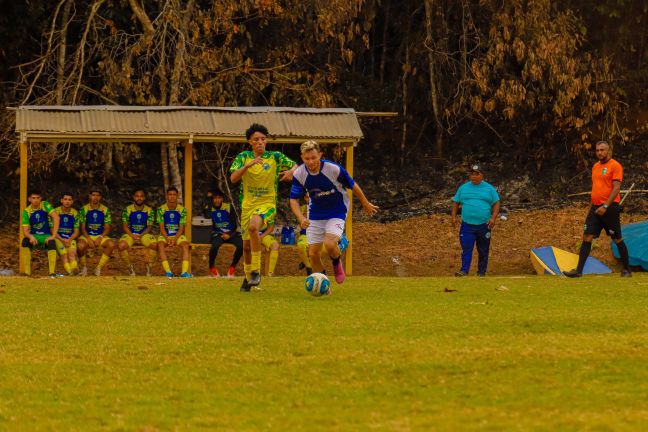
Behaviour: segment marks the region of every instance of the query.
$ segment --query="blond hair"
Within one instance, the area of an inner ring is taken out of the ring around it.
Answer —
[[[317,141],[313,140],[310,140],[303,142],[300,147],[300,150],[301,154],[305,153],[312,150],[316,150],[318,153],[321,152],[320,144]]]

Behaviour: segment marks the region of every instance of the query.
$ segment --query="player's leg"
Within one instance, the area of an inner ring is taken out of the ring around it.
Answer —
[[[161,234],[158,239],[158,251],[161,263],[165,273],[165,277],[173,277],[173,273],[169,264],[167,254],[167,250],[166,250],[168,246],[167,241]]]
[[[250,247],[251,260],[250,265],[250,277],[247,283],[251,286],[256,286],[260,284],[261,256],[261,241],[259,233],[264,224],[263,216],[256,214],[251,216],[248,228]]]
[[[312,266],[313,272],[320,273],[324,273],[324,266],[321,258],[321,254],[323,243],[316,243],[308,245],[309,258]]]
[[[265,260],[265,272],[268,276],[272,276],[274,273],[278,259],[279,249],[279,244],[273,236],[269,234],[263,238],[263,245],[266,253],[264,258]]]
[[[158,249],[158,245],[157,240],[152,234],[147,234],[142,237],[142,243],[146,250],[145,260],[146,266],[146,276],[152,276],[153,272],[153,265],[157,257]]]
[[[250,291],[250,287],[248,282],[251,276],[251,248],[249,239],[243,239],[243,249],[244,271],[245,275],[240,290],[245,292]]]
[[[237,232],[227,241],[235,246],[235,251],[233,255],[232,259],[227,275],[229,277],[233,277],[235,273],[235,269],[243,254],[243,242],[241,237]]]
[[[218,233],[212,233],[212,243],[209,252],[208,262],[210,275],[218,278],[219,274],[215,266],[216,257],[220,248],[225,241],[222,238]]]
[[[69,247],[67,249],[68,261],[69,261],[72,274],[78,274],[79,270],[78,263],[77,249],[77,245],[76,240],[72,240]]]
[[[631,277],[632,275],[629,263],[629,252],[627,246],[624,241],[622,235],[620,219],[620,207],[615,203],[608,208],[606,212],[602,217],[606,232],[610,236],[617,246],[623,267],[623,271],[621,273],[621,277]]]
[[[336,282],[339,284],[343,283],[345,279],[345,273],[341,259],[341,252],[339,248],[339,241],[344,231],[345,221],[341,219],[334,218],[326,221],[325,228],[324,246],[330,258],[331,258]]]
[[[108,262],[115,247],[115,242],[111,239],[107,237],[104,237],[101,242],[100,247],[102,254],[96,268],[94,272],[95,276],[100,276],[103,268]]]
[[[472,225],[462,222],[460,229],[460,233],[459,238],[462,251],[461,258],[461,268],[459,272],[455,273],[455,276],[466,276],[469,272],[472,260],[473,251],[475,247],[476,239],[476,231]]]
[[[582,276],[584,266],[592,248],[592,241],[599,236],[601,231],[603,228],[603,224],[600,218],[595,213],[596,207],[591,206],[586,218],[583,237],[579,253],[577,268],[563,273],[566,277],[578,277]]]
[[[69,259],[69,252],[63,243],[59,239],[55,239],[55,243],[57,252],[60,257],[63,267],[68,275],[72,275],[72,271],[71,266]]]
[[[23,237],[21,245],[22,252],[22,256],[24,260],[23,264],[24,266],[24,274],[27,276],[31,276],[31,260],[32,252],[34,245],[32,245],[28,237]]]
[[[321,257],[321,253],[325,237],[326,227],[326,221],[311,220],[307,230],[306,235],[308,246],[308,253],[311,265],[314,272],[321,273],[325,272]]]
[[[310,275],[312,272],[312,267],[308,255],[308,245],[307,241],[306,234],[301,234],[297,242],[297,246],[298,252],[300,259],[306,270],[307,275]]]
[[[58,253],[57,250],[55,240],[51,239],[52,240],[47,240],[45,246],[47,250],[48,261],[49,273],[50,276],[56,276],[56,265]]]
[[[83,276],[87,276],[87,252],[89,248],[89,244],[84,237],[80,237],[77,241],[77,252],[79,259],[80,266],[80,270],[79,275]]]
[[[190,244],[187,238],[183,235],[178,238],[177,246],[181,248],[182,254],[182,264],[180,277],[186,278],[188,277],[192,277],[192,274],[190,272]]]
[[[484,224],[480,226],[476,236],[476,243],[478,255],[478,276],[485,276],[486,274],[489,256],[489,251],[491,239],[491,231],[488,227],[488,224]]]
[[[136,275],[133,264],[130,259],[129,253],[129,249],[134,243],[133,238],[127,234],[124,234],[120,239],[117,246],[120,256],[127,266],[129,276],[134,276]]]

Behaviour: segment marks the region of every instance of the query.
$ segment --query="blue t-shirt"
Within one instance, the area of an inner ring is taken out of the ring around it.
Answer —
[[[500,200],[499,196],[495,188],[487,182],[483,181],[476,185],[469,181],[459,187],[452,200],[462,205],[461,217],[463,222],[473,225],[480,225],[488,222],[491,217],[492,206]]]
[[[342,166],[327,160],[321,160],[320,171],[314,175],[309,172],[305,165],[299,166],[294,172],[290,196],[291,199],[300,199],[307,191],[310,197],[308,212],[309,220],[326,220],[337,218],[345,220],[350,202],[346,189],[352,189],[355,183],[348,173]]]

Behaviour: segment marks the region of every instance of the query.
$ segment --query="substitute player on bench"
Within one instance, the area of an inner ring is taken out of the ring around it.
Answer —
[[[33,191],[28,198],[30,205],[25,208],[22,213],[22,226],[24,237],[21,244],[24,260],[24,272],[26,276],[31,276],[31,251],[36,247],[47,251],[49,270],[49,275],[53,277],[57,276],[56,271],[56,260],[57,254],[55,240],[59,226],[59,217],[49,202],[42,200],[42,194],[38,191]]]
[[[156,237],[150,233],[155,221],[155,214],[153,209],[145,204],[145,192],[140,189],[134,192],[133,199],[134,202],[123,210],[122,215],[123,229],[124,233],[120,239],[118,245],[121,257],[127,265],[130,276],[135,276],[136,272],[130,258],[128,249],[137,244],[144,246],[147,250],[146,263],[146,276],[152,276],[152,266],[157,254],[158,247]]]
[[[79,272],[77,257],[77,244],[76,240],[80,234],[80,214],[72,206],[74,200],[71,193],[65,192],[60,199],[61,205],[55,209],[60,219],[60,223],[57,235],[55,240],[56,246],[65,270],[70,275],[75,274]]]

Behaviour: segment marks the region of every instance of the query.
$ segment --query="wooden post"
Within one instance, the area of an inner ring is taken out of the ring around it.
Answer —
[[[22,274],[25,272],[24,260],[22,255],[22,240],[24,236],[22,226],[22,211],[27,202],[28,174],[28,145],[26,135],[23,131],[20,135],[20,140],[19,144],[20,150],[20,183],[19,192],[20,196],[19,201],[19,221],[18,225],[19,229],[19,241],[18,245],[19,249],[19,273]]]
[[[346,224],[346,234],[349,244],[346,250],[345,267],[345,271],[347,275],[352,276],[352,251],[353,247],[352,234],[352,225],[353,203],[353,194],[352,190],[348,190],[350,201]],[[353,176],[353,166],[354,144],[353,142],[351,145],[346,148],[346,169],[351,177]]]
[[[191,255],[192,233],[192,190],[193,186],[192,177],[193,151],[193,133],[185,144],[184,161],[184,206],[186,210],[187,221],[185,227],[185,235],[190,244],[189,265],[189,272],[191,272]]]

